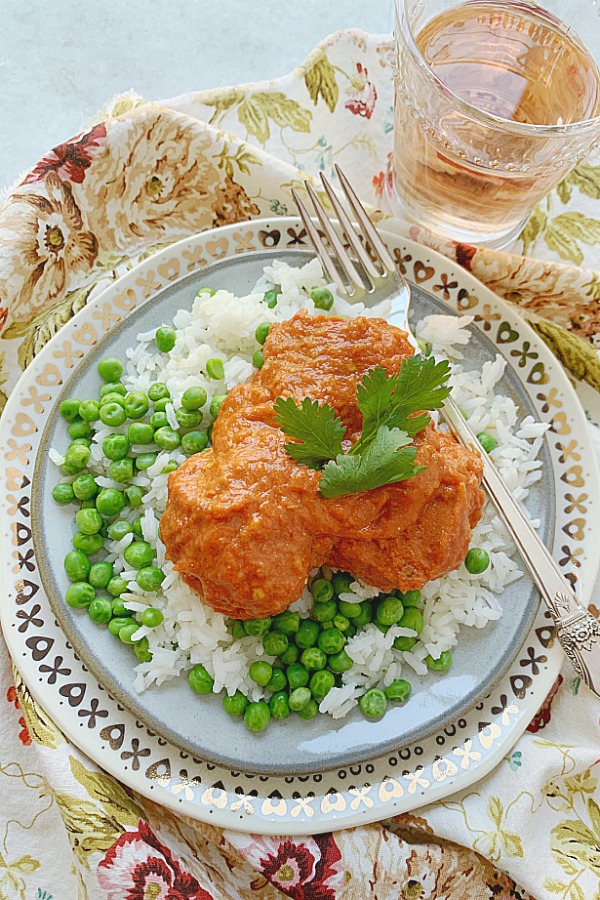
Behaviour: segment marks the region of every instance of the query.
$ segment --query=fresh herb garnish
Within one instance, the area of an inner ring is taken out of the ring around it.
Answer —
[[[447,361],[436,362],[434,358],[417,355],[404,360],[399,374],[388,376],[383,367],[377,366],[367,372],[357,388],[357,405],[363,417],[361,436],[347,452],[343,452],[342,442],[345,432],[343,423],[328,404],[304,398],[300,407],[290,398],[277,398],[274,406],[277,423],[287,436],[296,440],[285,445],[288,455],[298,462],[315,469],[324,469],[318,488],[324,497],[332,498],[368,490],[405,480],[422,471],[424,467],[414,464],[417,450],[411,439],[431,421],[427,411],[440,408],[451,389],[446,384],[450,374],[450,367]]]

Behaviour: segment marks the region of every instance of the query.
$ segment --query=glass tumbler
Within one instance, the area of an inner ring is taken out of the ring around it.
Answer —
[[[464,4],[451,0],[396,0],[395,50],[396,54],[392,207],[405,218],[458,241],[494,247],[505,247],[517,237],[533,208],[600,140],[600,7],[597,0],[544,0],[543,6],[529,0],[469,0]]]

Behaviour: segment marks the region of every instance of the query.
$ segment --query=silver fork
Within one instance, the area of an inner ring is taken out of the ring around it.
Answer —
[[[561,646],[586,685],[600,697],[600,623],[577,598],[551,555],[512,496],[497,469],[486,453],[481,454],[480,444],[450,396],[445,402],[442,413],[450,429],[461,442],[481,455],[483,466],[483,485],[512,536],[545,604],[552,615]],[[386,297],[392,300],[391,321],[407,332],[414,347],[418,347],[409,325],[410,287],[399,271],[392,257],[340,167],[336,166],[337,175],[359,231],[355,230],[348,214],[327,179],[321,173],[321,180],[337,217],[338,225],[358,263],[357,267],[311,186],[307,182],[306,187],[329,247],[325,243],[296,191],[292,192],[308,236],[328,276],[341,295],[371,306]],[[367,242],[381,267],[376,266],[366,247]]]

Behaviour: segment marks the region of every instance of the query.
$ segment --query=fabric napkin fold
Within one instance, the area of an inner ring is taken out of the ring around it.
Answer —
[[[390,38],[349,31],[330,36],[292,75],[277,81],[193,93],[154,104],[131,94],[111,102],[84,133],[51,150],[10,194],[0,210],[0,412],[21,372],[58,329],[122,270],[159,248],[200,230],[257,217],[294,214],[291,189],[340,163],[373,211],[374,219],[446,254],[515,306],[582,386],[581,395],[591,417],[597,416],[600,372],[600,155],[580,166],[535,209],[512,254],[435,240],[431,235],[391,217],[387,198],[392,141],[393,91]],[[287,896],[306,900],[468,898],[559,898],[563,900],[600,900],[599,704],[567,666],[529,729],[491,774],[441,803],[373,825],[307,838],[261,837],[221,830],[174,814],[126,790],[83,756],[34,702],[14,669],[3,642],[0,651],[0,822],[0,897],[57,900],[64,898],[273,898]],[[598,585],[593,600],[600,606]]]

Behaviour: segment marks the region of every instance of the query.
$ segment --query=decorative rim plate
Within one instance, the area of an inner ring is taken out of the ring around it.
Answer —
[[[188,238],[157,253],[91,300],[34,359],[10,396],[0,427],[1,480],[0,485],[0,571],[4,574],[0,605],[3,629],[11,654],[30,690],[68,738],[106,770],[138,792],[187,815],[225,827],[260,833],[307,834],[375,821],[432,802],[468,786],[490,771],[518,738],[543,701],[561,667],[563,656],[548,614],[541,608],[519,654],[489,695],[474,708],[427,738],[366,762],[335,770],[302,775],[270,776],[234,771],[197,759],[164,740],[127,711],[93,678],[61,631],[42,589],[33,547],[30,514],[33,467],[47,415],[66,380],[83,357],[115,323],[181,277],[227,257],[272,247],[283,249],[306,247],[302,225],[296,218],[276,218],[229,226]],[[597,573],[599,549],[590,532],[598,516],[598,472],[583,413],[560,364],[508,306],[453,262],[400,236],[385,234],[388,244],[408,278],[460,311],[469,313],[513,369],[541,421],[550,422],[549,445],[555,479],[556,515],[554,546],[559,548],[559,564],[587,602]]]

